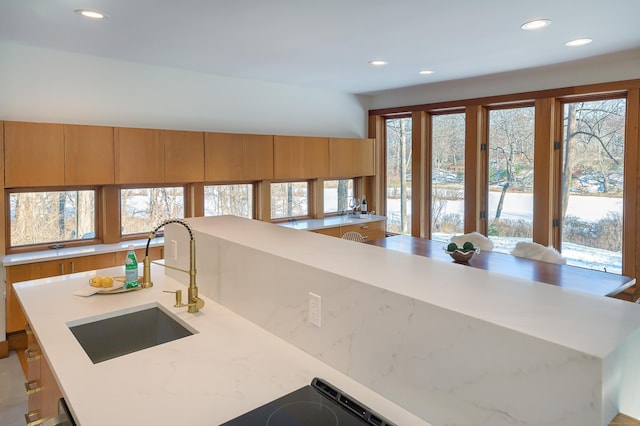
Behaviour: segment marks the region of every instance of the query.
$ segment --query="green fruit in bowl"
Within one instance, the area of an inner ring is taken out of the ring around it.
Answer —
[[[475,249],[474,245],[470,242],[469,243],[468,241],[463,244],[463,251],[467,252],[472,251],[476,250]]]
[[[459,249],[456,243],[452,242],[453,243],[449,243],[447,247],[447,251],[452,252]]]

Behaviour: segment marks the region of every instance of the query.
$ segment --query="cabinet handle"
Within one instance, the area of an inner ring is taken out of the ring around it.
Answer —
[[[35,426],[43,423],[43,420],[40,419],[40,414],[38,410],[31,410],[26,413],[25,416],[26,425],[29,426]]]
[[[61,275],[64,275],[65,274],[65,270],[64,265],[63,263],[60,264],[61,270]]]
[[[30,395],[34,393],[38,392],[42,390],[42,388],[40,385],[38,380],[30,380],[24,382],[27,395]]]
[[[37,351],[30,349],[26,349],[24,353],[25,353],[27,363],[28,362],[32,362],[40,359],[41,358],[41,354]]]
[[[25,326],[25,333],[28,335],[32,335],[33,333],[33,331],[29,323],[26,323]]]
[[[71,273],[75,273],[75,266],[73,260],[71,263]]]
[[[367,229],[370,227],[367,225],[363,225],[362,224],[361,229]]]
[[[363,235],[363,239],[366,239],[370,237],[367,235]]]

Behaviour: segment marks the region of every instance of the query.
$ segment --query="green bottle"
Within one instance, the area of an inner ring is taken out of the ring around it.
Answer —
[[[129,244],[127,256],[125,262],[125,288],[134,288],[138,287],[138,263],[133,246]]]

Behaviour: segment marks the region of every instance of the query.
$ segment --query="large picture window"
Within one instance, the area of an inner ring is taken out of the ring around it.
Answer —
[[[568,264],[617,273],[622,273],[622,263],[624,159],[626,99],[609,99],[593,101],[565,103],[563,110],[563,157],[561,173],[562,178],[561,223],[561,250]]]
[[[534,122],[535,107],[521,107],[519,108],[489,110],[489,130],[488,153],[489,168],[488,179],[488,233],[494,244],[494,251],[510,253],[518,241],[532,241],[533,219]]]
[[[58,243],[83,239],[95,238],[96,224],[96,190],[41,191],[35,192],[10,192],[9,197],[10,237],[10,247],[32,245]]]
[[[123,236],[150,232],[163,221],[174,218],[184,218],[185,210],[184,205],[184,186],[174,187],[134,188],[121,189],[120,194],[121,232]]]
[[[412,196],[411,189],[412,175],[411,170],[412,148],[412,118],[394,118],[386,120],[386,196],[387,230],[391,232],[409,234],[411,233],[411,206]]]
[[[453,114],[433,115],[432,120],[432,146],[431,219],[431,239],[438,241],[449,241],[453,235],[464,233],[464,214],[465,154],[465,113],[460,113]]]

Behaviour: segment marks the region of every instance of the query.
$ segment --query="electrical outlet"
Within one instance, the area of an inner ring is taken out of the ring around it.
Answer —
[[[177,242],[176,240],[172,240],[170,241],[171,245],[172,256],[171,256],[174,261],[176,261],[178,256]]]
[[[308,321],[317,327],[321,327],[321,296],[318,295],[311,292],[309,292],[308,307]]]

